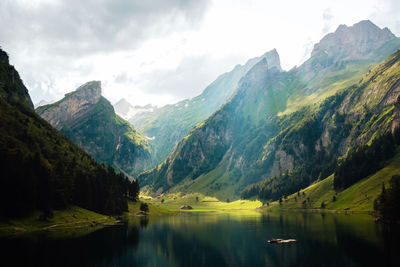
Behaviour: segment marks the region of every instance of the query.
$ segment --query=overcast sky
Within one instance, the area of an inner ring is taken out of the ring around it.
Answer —
[[[230,70],[237,64],[243,64],[246,60],[276,48],[280,54],[282,67],[288,70],[308,58],[314,44],[327,33],[335,30],[339,24],[351,25],[363,19],[369,19],[380,27],[388,27],[395,35],[400,36],[400,0],[302,0],[272,0],[123,0],[0,0],[0,46],[9,53],[11,62],[16,67],[30,92],[33,102],[59,99],[66,93],[91,80],[102,80],[103,94],[113,103],[123,97],[135,105],[155,104],[160,106],[197,95],[220,74]]]

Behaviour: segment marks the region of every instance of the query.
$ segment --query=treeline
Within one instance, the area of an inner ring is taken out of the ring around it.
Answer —
[[[244,199],[250,198],[256,196],[260,199],[269,199],[276,200],[283,196],[286,196],[296,192],[300,189],[306,187],[319,178],[328,176],[333,172],[336,165],[336,160],[331,155],[327,154],[323,151],[316,153],[312,160],[308,163],[298,168],[291,172],[286,171],[275,176],[270,177],[258,183],[250,185],[242,191],[241,196]]]
[[[378,214],[384,221],[395,222],[400,221],[400,175],[394,175],[389,182],[390,186],[387,190],[384,184],[382,186],[382,191],[378,198],[374,202],[374,209]]]
[[[125,175],[115,172],[113,168],[96,163],[89,155],[33,112],[24,106],[11,105],[0,97],[0,169],[1,173],[0,186],[0,217],[4,218],[25,216],[37,209],[49,214],[54,209],[62,209],[72,204],[97,212],[105,214],[120,214],[127,209],[127,198],[137,199],[139,188],[137,181],[130,182]]]
[[[334,176],[334,189],[344,189],[352,185],[358,181],[376,172],[385,166],[387,160],[393,157],[395,153],[396,147],[400,145],[400,128],[398,128],[392,133],[387,133],[374,139],[371,145],[364,145],[360,147],[346,158],[346,159],[337,166]]]

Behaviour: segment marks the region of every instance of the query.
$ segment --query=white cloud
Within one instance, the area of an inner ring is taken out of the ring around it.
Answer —
[[[197,95],[219,75],[252,57],[258,56],[276,47],[281,58],[283,68],[287,70],[304,61],[311,52],[312,44],[318,42],[326,32],[334,30],[340,24],[351,25],[363,19],[370,19],[381,27],[388,26],[396,34],[400,34],[400,7],[398,1],[362,0],[350,1],[338,0],[270,1],[252,0],[248,1],[230,0],[194,1],[165,0],[142,1],[83,1],[78,0],[64,1],[18,1],[2,0],[0,4],[0,44],[9,54],[29,89],[34,102],[59,98],[88,80],[102,80],[104,95],[113,102],[125,96],[134,105],[154,104],[162,105]]]

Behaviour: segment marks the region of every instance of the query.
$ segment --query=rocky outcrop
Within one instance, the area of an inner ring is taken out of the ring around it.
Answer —
[[[394,34],[387,28],[381,29],[370,21],[368,20],[364,20],[349,27],[345,25],[340,25],[335,32],[327,35],[317,44],[315,45],[311,55],[313,57],[319,54],[323,54],[333,58],[333,62],[339,59],[345,60],[348,59],[366,58],[373,51],[389,41],[396,38]]]
[[[400,128],[400,95],[399,95],[395,104],[394,114],[394,118],[392,123],[392,127],[391,129],[393,133],[399,126]]]
[[[60,129],[65,126],[69,125],[91,111],[95,105],[95,104],[99,102],[101,97],[101,81],[92,81],[87,83],[86,83],[73,92],[66,94],[63,99],[53,104],[38,107],[36,110],[38,114],[49,122],[54,128]]]

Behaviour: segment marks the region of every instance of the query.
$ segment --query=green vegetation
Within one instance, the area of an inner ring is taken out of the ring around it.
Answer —
[[[17,108],[0,99],[0,108],[2,116],[0,123],[0,149],[2,158],[0,164],[3,174],[0,189],[0,202],[2,206],[2,217],[15,216],[24,216],[38,209],[44,211],[55,209],[63,209],[72,203],[88,209],[102,213],[111,214],[121,213],[127,209],[125,196],[129,182],[123,174],[116,174],[113,169],[98,164],[81,149],[68,140],[65,136],[54,129],[32,111],[26,109],[21,111]]]
[[[392,136],[390,132],[384,135],[374,139],[370,145],[366,145],[359,147],[356,151],[351,154],[336,167],[334,178],[334,187],[338,189],[348,188],[347,187],[375,172],[386,165],[386,161],[394,156],[396,149],[396,147],[400,145],[400,131],[398,127]]]
[[[0,236],[12,236],[24,234],[31,234],[37,232],[47,232],[50,236],[58,238],[70,237],[77,237],[83,235],[85,235],[105,226],[114,224],[118,222],[114,217],[106,216],[75,206],[70,206],[63,210],[55,210],[52,217],[45,220],[41,220],[42,212],[36,211],[29,216],[22,219],[10,219],[0,222]]]
[[[305,209],[321,209],[321,204],[325,203],[324,210],[333,210],[341,212],[374,212],[374,202],[381,193],[383,183],[387,185],[392,176],[400,175],[400,152],[397,152],[396,156],[385,167],[373,174],[357,182],[351,186],[343,190],[334,190],[334,179],[333,175],[321,181],[315,183],[306,188],[287,196],[280,205],[278,201],[271,202],[267,210],[282,210]]]
[[[142,204],[142,203],[146,203],[146,204],[148,208],[147,215],[151,217],[154,216],[172,215],[176,214],[176,212],[168,209],[167,208],[151,202],[151,200],[149,203],[147,198],[144,200],[143,197],[140,202],[135,202],[129,201],[128,203],[128,207],[129,211],[126,215],[130,216],[135,216],[142,211],[140,208]],[[148,202],[142,202],[144,201]]]
[[[374,208],[380,216],[382,216],[383,220],[391,222],[400,222],[400,201],[399,203],[400,195],[400,175],[393,175],[389,182],[390,187],[386,189],[384,182],[382,185],[382,189],[381,193],[374,203]]]
[[[238,65],[231,71],[221,75],[204,90],[202,94],[194,98],[181,101],[173,105],[168,105],[150,112],[141,113],[134,116],[130,120],[140,132],[150,137],[155,137],[155,139],[150,141],[152,148],[152,155],[155,160],[155,164],[159,164],[165,160],[169,153],[173,150],[175,145],[188,134],[192,128],[206,119],[211,115],[228,100],[234,92],[241,78],[257,63],[265,57],[269,64],[280,69],[279,55],[273,50],[260,57],[251,59],[244,65]]]
[[[127,196],[136,199],[139,189],[136,181],[130,182],[125,175],[115,173],[114,169],[98,163],[84,151],[72,142],[63,134],[57,131],[35,113],[30,105],[30,98],[17,73],[13,67],[9,66],[8,60],[0,60],[0,88],[3,93],[0,98],[0,167],[2,174],[0,181],[0,217],[1,221],[17,218],[24,218],[41,211],[41,220],[50,220],[58,210],[64,210],[73,205],[104,214],[120,214],[127,209]],[[20,95],[20,99],[13,96]],[[4,57],[4,52],[0,53]]]
[[[166,209],[170,211],[183,211],[179,208],[184,205],[188,205],[192,207],[192,210],[185,210],[182,212],[234,212],[238,213],[249,212],[254,212],[256,208],[258,208],[263,205],[260,201],[240,200],[233,201],[227,202],[221,201],[216,198],[203,195],[199,193],[184,194],[180,192],[178,193],[173,193],[159,196],[154,198],[147,196],[141,196],[141,200],[145,201],[161,208]],[[151,212],[151,205],[150,210]]]
[[[33,108],[32,102],[28,94],[28,91],[22,82],[18,73],[13,66],[9,65],[9,58],[6,52],[0,48],[0,97],[5,99],[9,103],[21,105],[29,109]]]
[[[127,174],[134,176],[150,167],[152,162],[149,145],[146,139],[134,129],[132,125],[115,114],[113,107],[107,99],[101,97],[99,101],[89,108],[85,114],[74,120],[66,122],[59,128],[64,133],[74,142],[79,145],[99,162],[103,163]],[[44,112],[53,116],[58,116],[58,109],[53,109],[56,104],[44,106],[37,108],[38,113],[43,116]],[[57,106],[62,102],[66,101],[74,95],[70,94],[58,102]],[[77,91],[82,90],[78,88]]]
[[[248,186],[242,193],[242,197],[247,198],[255,196],[261,199],[275,200],[282,196],[291,194],[327,176],[336,171],[335,186],[344,188],[384,166],[384,161],[393,156],[394,144],[390,134],[390,138],[385,137],[392,128],[392,123],[398,109],[393,106],[397,103],[397,96],[392,94],[392,88],[396,87],[400,65],[400,52],[394,54],[364,77],[360,83],[349,87],[328,98],[320,104],[303,108],[296,112],[277,118],[277,124],[281,126],[281,131],[273,138],[268,141],[264,148],[263,165],[259,168],[266,173],[279,160],[284,163],[280,170],[275,168],[276,175],[272,175],[258,183]],[[336,169],[337,162],[349,155],[354,157],[346,160]],[[283,154],[282,151],[292,156],[277,158],[277,153]],[[287,166],[287,161],[296,162],[296,166]],[[355,151],[363,144],[371,146],[364,146],[356,152]],[[360,168],[354,168],[355,164]]]

